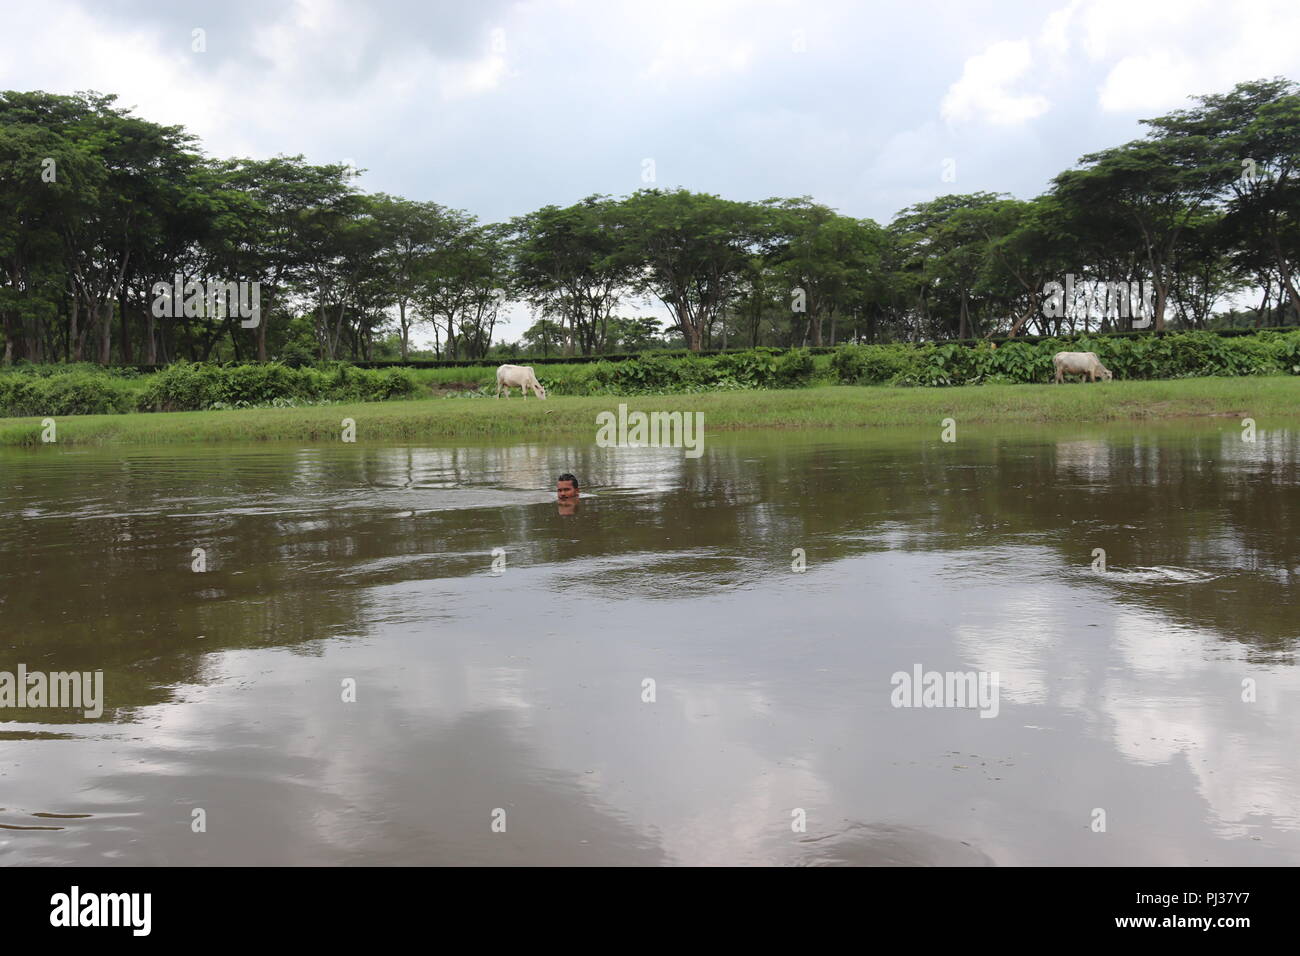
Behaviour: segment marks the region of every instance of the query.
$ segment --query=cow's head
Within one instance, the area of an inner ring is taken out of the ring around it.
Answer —
[[[1102,381],[1111,381],[1113,378],[1113,373],[1108,369],[1103,366],[1100,370],[1100,377]]]

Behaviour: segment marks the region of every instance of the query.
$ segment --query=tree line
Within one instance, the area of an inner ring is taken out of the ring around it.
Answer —
[[[4,361],[163,364],[180,359],[408,359],[417,329],[433,335],[435,357],[473,359],[518,354],[593,354],[661,347],[795,346],[1166,328],[1208,328],[1219,324],[1300,325],[1296,272],[1300,264],[1300,85],[1277,78],[1240,84],[1229,93],[1194,97],[1191,107],[1145,121],[1141,139],[1084,156],[1032,201],[988,192],[946,195],[905,208],[888,225],[846,216],[808,197],[739,201],[686,190],[643,189],[624,197],[593,195],[566,207],[550,205],[503,223],[485,223],[466,211],[358,189],[358,171],[343,164],[312,165],[299,155],[262,160],[208,158],[185,128],[149,123],[100,93],[0,92],[0,328]],[[160,289],[179,282],[256,282],[261,312],[252,325],[200,294],[189,309],[159,309]],[[526,304],[534,321],[516,343],[492,344],[504,308],[511,302]],[[1149,299],[1140,319],[1116,299],[1086,293],[1097,284],[1138,283]],[[671,321],[635,315],[636,302],[661,301]],[[1066,277],[1083,295],[1063,304],[1059,290]],[[1222,308],[1249,294],[1251,308]]]

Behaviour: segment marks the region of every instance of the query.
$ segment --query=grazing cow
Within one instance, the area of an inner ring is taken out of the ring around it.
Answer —
[[[1053,360],[1055,371],[1055,383],[1062,383],[1064,374],[1088,376],[1090,382],[1094,382],[1099,378],[1106,382],[1113,378],[1112,372],[1104,367],[1095,352],[1059,352],[1054,355]]]
[[[503,388],[508,399],[512,387],[520,387],[522,396],[526,399],[527,391],[530,388],[539,399],[546,399],[545,390],[538,381],[532,367],[528,367],[505,364],[499,367],[497,371],[497,388],[496,397],[499,398]]]

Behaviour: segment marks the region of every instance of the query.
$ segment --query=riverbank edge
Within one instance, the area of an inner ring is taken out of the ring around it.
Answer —
[[[425,399],[302,407],[61,417],[54,420],[54,445],[153,444],[290,440],[315,443],[344,441],[349,432],[355,441],[440,441],[462,439],[526,439],[595,434],[597,414],[626,405],[629,411],[702,412],[709,432],[754,428],[938,426],[948,417],[958,424],[1051,424],[1155,421],[1201,417],[1253,418],[1260,429],[1271,423],[1300,423],[1300,375],[1037,385],[981,385],[940,388],[901,388],[885,386],[827,386],[789,390],[758,390],[634,396],[557,396],[547,399]],[[0,419],[0,446],[48,446],[49,418]]]

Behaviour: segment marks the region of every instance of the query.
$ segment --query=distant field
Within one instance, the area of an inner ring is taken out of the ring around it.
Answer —
[[[158,414],[146,413],[73,416],[56,419],[58,445],[286,440],[306,442],[339,442],[344,417],[355,420],[356,441],[438,441],[464,439],[514,440],[594,432],[596,415],[624,403],[632,410],[703,411],[708,431],[771,427],[883,427],[899,425],[937,425],[947,416],[961,424],[1153,421],[1199,416],[1252,417],[1262,430],[1272,422],[1300,423],[1300,376],[1255,376],[1054,385],[990,385],[935,388],[905,388],[870,386],[824,386],[786,390],[753,390],[655,396],[556,396],[542,402],[536,399],[410,400],[286,408],[262,408]],[[0,445],[42,445],[40,418],[0,419]]]

